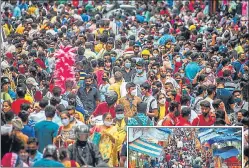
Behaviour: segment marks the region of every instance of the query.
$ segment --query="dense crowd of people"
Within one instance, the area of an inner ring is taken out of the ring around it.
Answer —
[[[38,167],[47,166],[57,167],[102,166],[126,166],[126,126],[223,126],[240,125],[248,129],[248,58],[249,54],[248,11],[248,1],[219,1],[215,4],[211,1],[204,0],[192,1],[168,1],[134,2],[133,8],[127,8],[114,12],[107,16],[103,7],[105,3],[113,3],[116,9],[120,5],[111,1],[104,2],[100,1],[67,1],[28,2],[24,0],[17,1],[5,1],[1,3],[2,12],[1,43],[1,73],[1,138],[2,167],[29,166]],[[65,74],[74,76],[66,79]],[[122,3],[129,4],[128,0]]]

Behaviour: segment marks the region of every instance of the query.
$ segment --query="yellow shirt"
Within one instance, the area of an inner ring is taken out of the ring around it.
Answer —
[[[29,94],[27,92],[24,98],[24,99],[28,101],[32,104],[34,101],[33,97]]]
[[[118,162],[117,153],[117,144],[118,143],[113,143],[108,135],[103,134],[103,131],[104,131],[111,135],[114,135],[114,133],[117,132],[117,128],[114,126],[109,127],[111,128],[107,128],[105,129],[100,132],[101,134],[101,139],[99,145],[99,150],[102,156],[103,160],[109,159],[108,163],[109,167],[113,167],[117,166]],[[112,137],[115,138],[115,142],[117,141],[116,137],[114,136]]]
[[[101,43],[100,43],[96,45],[95,45],[94,49],[96,53],[99,53],[104,47],[105,46]]]
[[[79,115],[79,121],[83,122],[84,124],[84,117],[82,113],[77,111],[74,113]]]
[[[71,168],[72,167],[71,162],[70,160],[66,160],[68,161],[63,161],[62,164],[67,168]],[[80,166],[76,161],[76,167],[80,167]]]
[[[119,83],[115,83],[109,87],[109,90],[113,90],[114,91],[118,94],[118,99],[120,99],[121,98],[120,93],[120,87],[122,83],[123,82],[117,82]]]
[[[165,105],[160,105],[159,108],[159,120],[162,120],[164,118],[166,114]]]
[[[118,131],[114,132],[114,136],[116,140],[117,148],[118,153],[120,150],[121,152],[122,146],[122,145],[126,137],[126,133],[125,129],[126,125],[124,118],[123,120],[122,118],[121,123],[118,122],[117,121],[115,126],[117,130]]]
[[[25,29],[25,27],[21,25],[19,25],[16,29],[16,33],[20,34],[24,34],[23,33]]]
[[[11,25],[10,24],[10,29],[7,24],[4,24],[3,26],[3,30],[6,36],[9,36],[11,32],[13,32],[14,31]]]
[[[32,6],[28,8],[28,13],[29,15],[33,15],[35,12],[37,8],[34,6]]]

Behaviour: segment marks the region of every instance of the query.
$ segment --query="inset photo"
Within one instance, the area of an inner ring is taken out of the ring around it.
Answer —
[[[181,127],[177,128],[153,127],[128,127],[128,167],[131,168],[241,168],[243,159],[242,154],[243,150],[242,145],[242,127],[208,127],[210,128],[202,127]]]

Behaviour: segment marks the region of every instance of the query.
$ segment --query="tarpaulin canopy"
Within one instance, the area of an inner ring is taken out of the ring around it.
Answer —
[[[220,143],[230,141],[241,141],[241,137],[235,136],[226,136],[222,135],[222,136],[215,137],[209,140],[208,141],[208,142],[211,146],[213,143]]]
[[[227,146],[220,149],[217,149],[213,150],[213,156],[218,156],[222,158],[222,159],[226,159],[234,156],[238,156],[239,154],[239,150],[237,149],[233,146]]]
[[[172,130],[168,128],[156,128],[159,130],[167,133],[170,134],[172,133]]]
[[[152,143],[147,142],[139,138],[139,139],[136,140],[128,144],[130,145],[127,147],[131,150],[135,151],[148,155],[152,157],[159,157],[161,155],[163,148],[162,146]]]
[[[153,142],[160,141],[166,141],[168,138],[169,134],[171,134],[171,130],[167,129],[168,128],[160,129],[162,128],[158,129],[153,127],[141,128],[135,127],[133,128],[129,128],[129,132],[128,141],[131,142],[139,138],[140,138],[146,141],[155,141]]]

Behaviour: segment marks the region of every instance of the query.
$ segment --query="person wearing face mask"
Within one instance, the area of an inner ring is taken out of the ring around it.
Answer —
[[[158,120],[162,120],[166,115],[167,108],[166,103],[166,95],[163,93],[159,93],[157,96],[158,108],[159,106],[158,110],[159,114],[158,115]]]
[[[132,73],[133,75],[136,71],[135,69],[131,67],[131,59],[130,57],[126,57],[124,60],[125,63],[123,69],[122,67],[121,71],[123,75],[123,79],[124,77],[125,82],[129,82],[131,81]]]
[[[213,71],[211,67],[211,65],[206,65],[205,72],[204,72],[207,76],[206,75],[207,81],[207,85],[211,84],[216,85],[216,78]]]
[[[206,97],[206,90],[207,90],[206,86],[202,85],[198,87],[195,100],[192,106],[192,110],[193,110],[198,114],[202,113],[201,112],[201,109],[200,104]]]
[[[181,101],[181,109],[183,109],[185,107],[190,107],[191,103],[190,104],[191,100],[191,97],[188,95],[184,94],[183,96],[182,94]],[[191,124],[193,120],[198,116],[196,112],[195,111],[191,109],[190,117],[188,121],[189,121]]]
[[[116,155],[117,151],[118,140],[116,135],[117,127],[115,127],[113,122],[113,118],[111,114],[107,112],[102,117],[103,121],[103,125],[98,125],[92,128],[90,132],[92,133],[96,133],[97,132],[101,134],[100,139],[98,144],[100,152],[104,161],[111,167],[117,166],[118,162]]]
[[[243,109],[244,110],[248,110],[248,102],[247,102],[244,100],[243,99],[241,92],[241,90],[236,90],[233,92],[234,102],[235,100],[234,112],[236,113],[241,110]]]
[[[28,154],[28,163],[30,167],[32,167],[34,163],[42,159],[43,157],[42,153],[41,153],[37,150],[38,148],[39,143],[37,139],[38,138],[30,137],[28,140],[27,144],[27,148],[26,150]]]
[[[185,108],[182,108],[181,113],[181,117],[180,115],[178,123],[176,123],[176,126],[191,126],[191,123],[189,121],[191,117],[191,108],[187,107],[183,107]]]
[[[103,82],[104,83],[100,84],[99,88],[100,94],[100,100],[101,102],[105,102],[105,95],[107,92],[110,86],[109,82],[110,74],[108,72],[104,72],[103,76],[102,78]]]
[[[80,118],[84,118],[83,117],[82,113],[81,113],[77,111],[76,110],[74,106],[69,106],[65,109],[67,110],[69,115],[70,115],[69,118],[69,120],[70,124],[77,125],[84,125],[83,121],[78,120],[75,118],[75,114],[77,114],[81,116]],[[61,120],[62,124],[63,125],[65,126],[62,121]]]
[[[198,117],[195,118],[192,123],[193,126],[210,126],[214,124],[216,119],[214,115],[211,111],[211,106],[210,102],[209,102],[205,100],[200,103],[201,109],[201,114],[198,114]]]
[[[137,92],[136,85],[132,82],[128,83],[127,82],[126,87],[127,95],[121,98],[118,103],[119,104],[124,106],[125,116],[126,117],[132,117],[135,113],[137,110],[137,104],[141,102],[142,101],[140,97],[136,96],[137,94]]]
[[[70,116],[69,112],[65,111],[60,114],[61,121],[63,126],[60,126],[59,128],[58,135],[55,139],[55,143],[58,148],[62,147],[66,147],[70,144],[74,142],[75,138],[74,132],[72,127],[76,125],[75,122],[70,122]]]
[[[108,165],[104,162],[100,152],[97,146],[88,140],[88,138],[90,134],[90,130],[88,126],[86,125],[79,125],[75,127],[74,132],[76,137],[76,141],[71,145],[69,145],[68,149],[69,155],[69,159],[71,160],[75,160],[81,166],[103,167],[108,167]]]

